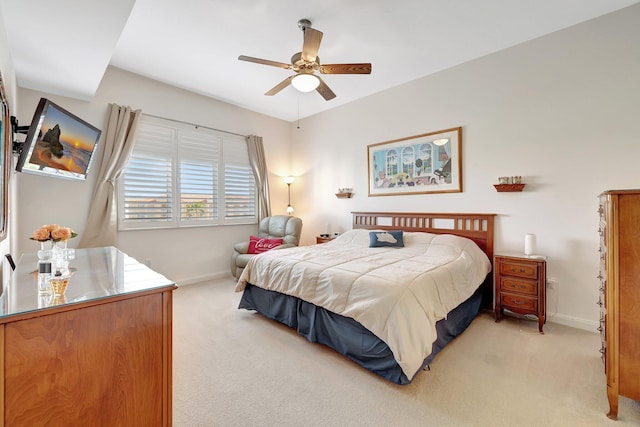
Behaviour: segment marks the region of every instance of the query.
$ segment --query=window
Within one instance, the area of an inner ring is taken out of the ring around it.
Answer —
[[[253,223],[257,222],[256,211],[256,185],[248,157],[247,144],[244,138],[213,130],[143,115],[132,154],[118,183],[118,221],[120,230],[154,228],[174,228],[178,227]]]

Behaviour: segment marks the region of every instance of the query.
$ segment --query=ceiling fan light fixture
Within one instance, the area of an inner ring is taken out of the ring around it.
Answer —
[[[292,79],[291,83],[294,87],[296,89],[301,92],[310,92],[314,90],[320,85],[320,81],[316,75],[310,74],[298,74]]]

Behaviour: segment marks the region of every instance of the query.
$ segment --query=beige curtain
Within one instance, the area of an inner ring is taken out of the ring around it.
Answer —
[[[268,179],[268,174],[263,145],[263,138],[259,136],[251,135],[247,137],[249,162],[251,164],[258,191],[257,196],[258,224],[263,218],[271,216]]]
[[[141,110],[133,110],[129,107],[124,107],[114,104],[110,104],[108,113],[107,126],[102,143],[104,149],[85,229],[82,233],[79,247],[93,247],[112,246],[116,245],[117,229],[117,216],[115,186],[115,182],[121,174],[127,162],[134,145],[134,140],[141,114]]]

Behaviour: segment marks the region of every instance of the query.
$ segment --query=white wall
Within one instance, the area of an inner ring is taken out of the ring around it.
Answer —
[[[18,117],[21,125],[29,123],[38,101],[42,95],[100,128],[104,129],[108,103],[115,103],[141,109],[145,113],[215,128],[244,135],[253,134],[263,136],[269,172],[272,206],[272,214],[283,214],[286,207],[286,186],[280,177],[290,175],[290,123],[259,114],[157,82],[114,68],[109,68],[93,100],[85,102],[24,89],[19,91],[20,105]],[[257,230],[257,226],[230,226],[226,227],[201,227],[185,229],[118,232],[117,247],[142,262],[150,261],[152,268],[181,284],[229,274],[229,260],[233,244],[246,239]],[[101,154],[100,149],[87,182],[82,183],[21,173],[16,174],[18,197],[17,203],[18,221],[16,233],[17,253],[32,252],[37,249],[36,243],[27,239],[34,229],[45,223],[57,223],[72,227],[81,234],[83,230]],[[71,246],[77,245],[77,241],[71,240]]]
[[[304,219],[306,231],[303,242],[308,244],[330,224],[333,232],[351,228],[351,210],[497,213],[496,253],[522,253],[525,233],[537,234],[539,253],[548,256],[548,275],[558,282],[556,289],[549,291],[547,302],[550,320],[594,330],[598,317],[598,236],[597,197],[603,190],[640,187],[640,176],[637,163],[640,157],[640,4],[612,14],[485,57],[301,121],[301,129],[293,132],[294,174],[299,176],[292,190],[297,213]],[[367,197],[367,145],[457,126],[463,126],[463,193],[376,197]],[[527,185],[523,193],[497,193],[493,186],[499,176],[521,175]],[[339,187],[354,187],[353,199],[338,199],[333,195]]]
[[[17,86],[13,64],[10,53],[7,46],[0,42],[0,69],[10,111],[8,112],[13,116],[17,107],[17,102],[16,98]],[[13,253],[11,245],[12,240],[11,211],[13,206],[12,201],[16,192],[13,191],[14,183],[10,180],[9,184],[8,205],[7,231],[5,239],[0,242],[0,277],[3,277],[0,281],[3,285],[8,277],[3,270],[4,262],[4,255]],[[4,24],[4,19],[0,10],[0,40],[6,40],[6,30]]]

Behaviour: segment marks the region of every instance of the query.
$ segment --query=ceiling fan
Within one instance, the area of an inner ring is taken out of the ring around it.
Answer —
[[[288,77],[267,92],[266,96],[273,96],[291,84],[300,91],[307,92],[315,90],[327,101],[336,98],[335,94],[315,72],[318,71],[322,74],[371,74],[371,63],[337,64],[321,64],[318,56],[317,56],[323,33],[311,27],[311,22],[306,19],[300,19],[297,24],[304,34],[302,51],[294,54],[291,59],[291,64],[273,61],[241,55],[237,58],[240,60],[292,70],[297,74]]]

